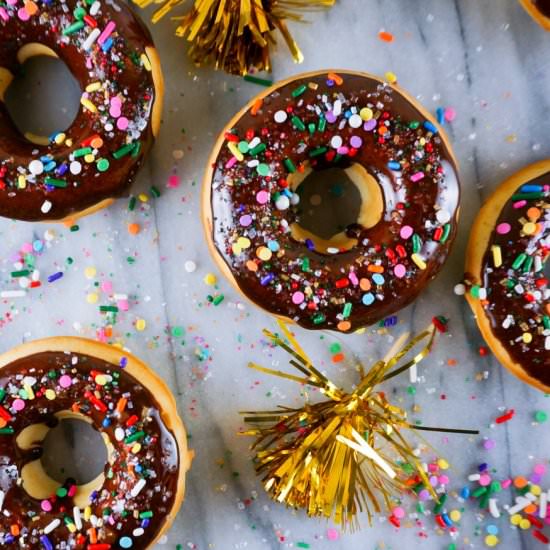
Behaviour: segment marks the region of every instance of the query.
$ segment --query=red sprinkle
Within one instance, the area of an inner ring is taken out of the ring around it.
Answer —
[[[532,532],[533,536],[541,542],[545,544],[548,544],[550,541],[550,539],[546,536],[540,531],[536,530],[533,530]]]
[[[398,528],[400,527],[400,523],[399,519],[392,514],[389,518],[389,520],[394,526]]]
[[[515,409],[510,409],[508,412],[501,416],[497,418],[496,417],[495,423],[500,424],[506,422],[512,419],[515,413]]]

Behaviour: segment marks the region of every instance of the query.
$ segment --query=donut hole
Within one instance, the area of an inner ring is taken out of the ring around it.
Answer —
[[[18,131],[29,141],[39,144],[44,144],[49,136],[57,132],[63,132],[72,125],[80,109],[80,100],[82,92],[78,83],[64,62],[58,58],[46,55],[32,55],[24,60],[19,70],[5,91],[4,102],[9,115]]]
[[[345,167],[324,167],[315,169],[306,165],[304,172],[291,174],[289,178],[289,186],[301,198],[295,208],[296,220],[291,226],[291,234],[294,239],[304,242],[311,248],[322,254],[348,251],[356,246],[362,232],[378,223],[383,216],[384,205],[382,189],[377,180],[369,173],[365,167],[357,163],[353,163]]]
[[[59,421],[55,427],[49,430],[43,442],[42,447],[41,463],[45,473],[51,478],[62,484],[69,478],[74,480],[77,485],[81,486],[95,479],[103,472],[108,459],[108,452],[102,436],[92,425],[85,421],[73,418],[67,418]]]

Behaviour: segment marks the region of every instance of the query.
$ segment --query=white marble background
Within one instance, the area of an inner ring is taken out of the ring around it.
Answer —
[[[425,518],[427,538],[418,537],[418,527],[395,529],[383,519],[355,534],[341,534],[336,542],[327,539],[328,523],[309,518],[268,501],[254,475],[246,439],[235,435],[242,425],[238,410],[302,402],[296,386],[248,370],[249,359],[269,365],[285,360],[283,351],[270,354],[261,339],[260,328],[273,326],[273,320],[239,297],[221,278],[218,285],[226,300],[216,307],[205,299],[214,290],[202,281],[206,273],[217,272],[205,246],[198,209],[201,176],[213,140],[231,115],[259,90],[258,86],[231,76],[193,67],[186,57],[186,44],[173,36],[173,23],[167,20],[152,28],[166,74],[166,105],[161,135],[135,189],[136,194],[156,185],[163,194],[130,214],[125,200],[98,214],[80,221],[78,233],[57,225],[0,221],[0,291],[18,287],[11,277],[13,252],[52,229],[57,235],[37,261],[43,280],[54,271],[64,270],[63,279],[34,290],[25,298],[0,300],[1,351],[22,341],[58,334],[93,336],[105,322],[97,306],[109,303],[108,293],[101,293],[97,305],[86,302],[96,282],[112,280],[114,292],[130,294],[130,310],[118,317],[113,338],[150,363],[166,379],[176,395],[197,456],[188,480],[187,499],[162,548],[244,549],[310,548],[316,550],[404,548],[447,549],[450,535],[435,532],[433,518]],[[501,479],[510,474],[529,474],[535,463],[550,459],[549,424],[533,424],[535,410],[550,410],[546,396],[514,379],[491,357],[479,357],[478,347],[483,343],[465,301],[453,294],[453,285],[461,279],[465,247],[471,223],[482,201],[499,182],[521,166],[549,155],[550,109],[550,37],[530,19],[515,0],[340,0],[330,12],[309,15],[314,26],[291,25],[306,57],[302,66],[295,66],[281,43],[273,58],[275,80],[301,71],[334,67],[364,70],[380,75],[393,70],[401,84],[433,111],[441,105],[456,108],[457,118],[448,128],[462,169],[463,207],[458,240],[442,275],[414,304],[399,314],[399,325],[386,333],[371,329],[364,334],[345,337],[345,343],[367,360],[379,358],[401,331],[422,329],[434,314],[450,317],[450,333],[442,337],[431,358],[421,366],[416,396],[408,396],[406,375],[387,388],[412,417],[427,424],[479,428],[481,437],[429,437],[452,464],[451,488],[460,488],[465,478],[480,462],[490,462]],[[329,374],[346,384],[354,383],[353,371],[331,366],[328,346],[336,337],[296,331]],[[456,542],[458,549],[485,546],[475,527],[484,525],[474,505],[467,505]],[[500,520],[502,549],[543,548],[530,534],[512,530],[504,517]],[[512,422],[496,427],[490,423],[505,409],[515,408],[516,415]],[[378,34],[384,28],[396,37],[393,43],[380,42]],[[126,224],[136,221],[143,227],[138,236],[129,235]],[[497,441],[492,451],[483,450],[483,435]],[[183,269],[186,260],[197,263],[193,274]],[[183,327],[185,335],[171,337],[172,327]],[[98,275],[88,280],[85,268],[95,267]],[[144,331],[135,330],[138,318],[147,321]]]

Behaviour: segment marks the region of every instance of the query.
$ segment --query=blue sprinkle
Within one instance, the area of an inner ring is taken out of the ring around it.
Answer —
[[[381,274],[377,273],[374,273],[372,277],[373,282],[378,285],[383,285],[385,281],[385,279]]]
[[[46,535],[42,535],[40,538],[42,545],[46,550],[53,550],[53,546],[51,542],[47,536]]]
[[[468,499],[470,495],[470,490],[468,486],[464,486],[466,487],[463,487],[460,493],[460,496],[464,499]]]
[[[102,426],[105,428],[109,427],[111,424],[111,419],[106,417],[107,418],[104,418],[102,422]]]
[[[267,243],[268,248],[273,252],[277,252],[280,248],[279,242],[272,240]]]
[[[479,465],[478,468],[479,471],[482,472],[488,469],[489,465],[487,463],[483,463]]]
[[[148,518],[144,518],[141,523],[141,527],[143,528],[147,528],[150,523],[150,519]]]
[[[433,123],[429,121],[425,121],[424,124],[424,128],[430,132],[431,132],[435,134],[439,133],[437,128]]]
[[[326,83],[328,87],[330,87],[334,86],[335,83],[334,80],[330,79],[327,79]]]
[[[449,517],[447,513],[443,513],[442,516],[443,521],[444,521],[447,526],[452,526],[453,524],[452,520]]]
[[[444,113],[445,113],[444,109],[442,107],[438,107],[436,110],[436,114],[437,120],[439,124],[444,125],[445,121]]]
[[[536,192],[541,192],[544,188],[540,185],[528,184],[521,186],[521,192],[525,193]]]
[[[33,242],[33,250],[37,252],[39,252],[43,249],[44,245],[44,244],[40,239],[39,241],[38,239]]]
[[[306,239],[305,242],[306,247],[310,250],[314,250],[315,248],[313,241],[310,239]]]
[[[268,274],[261,278],[260,283],[263,286],[267,286],[274,278],[274,274],[272,273],[268,273]]]
[[[46,163],[43,168],[45,172],[49,172],[55,169],[56,165],[55,161],[50,161]]]
[[[496,525],[492,524],[491,524],[486,527],[486,529],[487,533],[493,535],[497,535],[499,531],[498,527]]]
[[[47,280],[50,284],[51,283],[63,277],[63,272],[57,272],[53,274],[49,276],[48,276]]]
[[[67,171],[69,168],[67,164],[65,163],[64,162],[61,166],[60,165],[56,171],[59,176],[63,176]]]
[[[119,544],[121,548],[127,549],[132,547],[133,546],[133,542],[131,538],[127,536],[123,536],[119,541]]]
[[[113,44],[113,42],[112,38],[109,38],[103,43],[102,48],[103,52],[107,52],[109,51]]]
[[[363,295],[362,300],[363,304],[367,306],[371,305],[375,300],[375,296],[371,293],[370,292]]]
[[[128,361],[127,357],[122,357],[120,360],[119,365],[121,368],[125,368],[127,365]]]
[[[395,171],[399,171],[401,170],[401,166],[399,162],[395,161],[389,161],[387,165],[389,169]]]

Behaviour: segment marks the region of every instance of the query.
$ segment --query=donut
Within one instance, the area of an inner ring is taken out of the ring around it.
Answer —
[[[468,289],[466,297],[472,309],[483,337],[498,360],[514,374],[524,381],[546,392],[550,392],[550,293],[548,263],[550,251],[550,161],[542,161],[524,168],[503,182],[488,199],[478,214],[472,229],[467,250],[465,277]]]
[[[162,108],[163,82],[159,59],[148,31],[126,4],[99,0],[67,0],[63,2],[35,2],[31,0],[10,0],[0,5],[0,216],[29,221],[47,221],[73,219],[96,211],[112,202],[114,198],[126,194],[159,129]],[[4,103],[5,92],[22,65],[32,56],[53,56],[63,61],[74,76],[82,91],[78,114],[69,128],[46,137],[20,133],[13,122]]]
[[[0,356],[0,465],[2,482],[0,486],[0,545],[4,548],[15,548],[52,550],[61,548],[99,550],[126,548],[149,549],[169,527],[183,499],[185,487],[185,473],[190,466],[191,454],[187,447],[185,429],[178,415],[174,398],[166,385],[147,365],[123,350],[83,338],[55,337],[27,343]],[[49,476],[42,465],[43,442],[50,429],[66,419],[85,421],[99,431],[106,448],[108,459],[104,469],[95,479],[80,485],[72,478],[60,483]]]
[[[220,269],[249,299],[268,312],[309,329],[333,329],[346,332],[372,324],[408,305],[440,270],[455,238],[460,194],[457,165],[450,146],[440,126],[418,103],[398,88],[366,73],[346,71],[325,71],[302,74],[279,83],[257,96],[228,123],[216,142],[203,181],[202,210],[207,242]],[[321,185],[346,182],[358,192],[358,219],[329,236],[316,235],[302,223],[308,209],[301,206],[302,185]]]
[[[546,30],[550,30],[550,0],[519,0],[524,9],[528,12],[531,17],[536,21]]]

